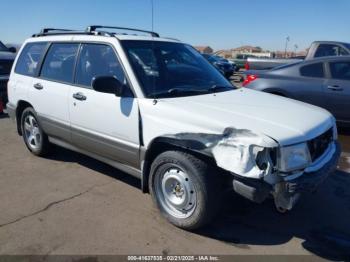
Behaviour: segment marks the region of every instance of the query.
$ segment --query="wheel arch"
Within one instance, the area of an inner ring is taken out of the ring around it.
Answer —
[[[21,116],[24,110],[29,107],[34,107],[28,102],[23,100],[19,100],[17,104],[16,111],[16,120],[17,130],[18,134],[22,136],[21,123]]]
[[[148,187],[148,181],[150,169],[152,163],[155,158],[160,154],[166,151],[175,150],[182,151],[193,155],[199,158],[214,164],[215,162],[214,158],[205,150],[207,148],[202,142],[194,140],[185,140],[179,139],[172,137],[162,136],[154,139],[150,142],[148,147],[141,150],[141,165],[142,169],[141,180],[141,186],[142,192],[147,193],[149,192]]]

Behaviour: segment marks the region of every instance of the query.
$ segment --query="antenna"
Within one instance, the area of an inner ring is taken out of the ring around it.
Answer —
[[[151,31],[155,30],[154,29],[154,5],[153,0],[149,0],[151,1],[151,17],[152,15],[151,20],[151,24],[152,30]]]

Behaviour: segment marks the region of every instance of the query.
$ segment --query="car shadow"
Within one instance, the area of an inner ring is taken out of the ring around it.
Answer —
[[[57,161],[68,162],[76,163],[80,165],[95,171],[105,175],[116,179],[136,188],[141,189],[141,184],[140,180],[117,169],[100,161],[85,155],[63,148],[58,146],[52,145],[52,152],[47,156],[45,158]]]
[[[225,193],[221,212],[211,224],[201,229],[194,231],[193,233],[224,242],[237,248],[250,249],[250,245],[260,245],[267,246],[280,245],[288,242],[293,238],[300,239],[302,247],[312,253],[323,258],[334,260],[350,260],[350,173],[338,170],[322,184],[317,192],[303,196],[293,210],[284,214],[277,213],[271,198],[261,204],[256,204],[232,192]],[[74,162],[100,173],[116,179],[136,188],[140,189],[140,180],[99,161],[89,157],[54,145],[54,152],[46,158],[57,161]]]
[[[9,118],[8,114],[2,113],[0,113],[0,119],[2,119]]]
[[[249,249],[251,245],[280,245],[290,241],[293,238],[301,239],[303,248],[314,254],[327,259],[338,260],[350,259],[350,174],[342,171],[337,171],[324,182],[316,193],[304,195],[299,201],[292,211],[282,214],[277,212],[274,207],[273,200],[270,199],[261,204],[255,204],[233,193],[226,194],[224,198],[224,206],[218,218],[209,226],[199,230],[195,233],[221,241],[239,248]]]

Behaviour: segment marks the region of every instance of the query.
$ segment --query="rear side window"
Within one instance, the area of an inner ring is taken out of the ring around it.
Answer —
[[[73,74],[75,62],[79,44],[63,43],[58,44],[52,44],[47,54],[44,62],[42,68],[40,76],[46,79],[62,82],[66,82],[69,83],[73,82]]]
[[[93,78],[100,76],[114,76],[122,83],[126,84],[126,79],[123,70],[114,50],[110,46],[102,44],[83,44],[80,54],[79,59],[76,70],[76,83],[87,87],[91,87],[92,82]]]
[[[23,49],[19,57],[15,68],[15,72],[19,74],[30,76],[34,76],[36,74],[38,67],[38,65],[48,43],[44,42],[37,42],[35,43],[28,43]]]
[[[314,63],[316,64],[307,65],[300,68],[300,73],[302,76],[309,77],[315,77],[320,78],[324,77],[324,70],[323,63]]]
[[[350,80],[350,62],[331,62],[330,64],[329,62],[332,78],[344,80]]]
[[[342,47],[337,45],[327,44],[321,44],[317,49],[316,54],[315,52],[315,57],[334,56],[338,56],[349,55],[349,52]]]

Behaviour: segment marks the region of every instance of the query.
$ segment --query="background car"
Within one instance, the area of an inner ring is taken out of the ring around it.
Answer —
[[[202,54],[205,58],[221,72],[226,78],[230,78],[233,74],[235,70],[234,66],[227,60],[221,57],[209,54]]]
[[[350,122],[350,56],[343,56],[341,57],[330,57],[318,58],[311,60],[285,65],[269,70],[246,71],[243,86],[247,88],[258,90],[279,95],[298,100],[322,107],[328,110],[336,117],[338,124],[349,126]]]
[[[245,54],[237,54],[235,58],[232,60],[235,62],[236,66],[235,70],[238,71],[242,70],[240,69],[245,69],[245,66],[248,58],[250,57],[254,57],[253,55]]]
[[[6,46],[0,41],[0,114],[3,113],[3,110],[8,100],[7,95],[7,84],[12,66],[13,62],[14,62],[16,49],[12,47],[13,48],[9,48]]]

